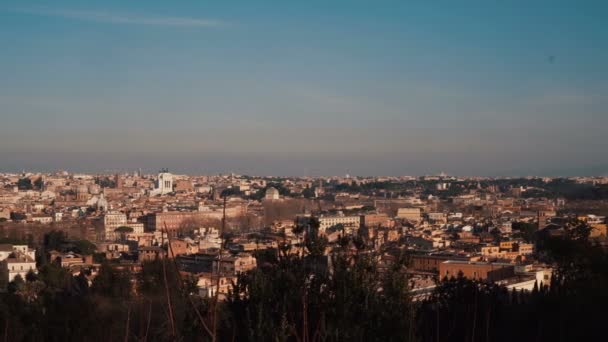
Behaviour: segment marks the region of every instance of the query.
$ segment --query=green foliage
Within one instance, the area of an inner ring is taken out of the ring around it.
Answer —
[[[43,282],[51,289],[57,290],[65,288],[69,282],[70,275],[68,271],[60,266],[55,264],[46,264],[40,268],[38,276],[39,280]]]
[[[94,253],[93,256],[93,262],[96,263],[103,263],[105,260],[106,262],[106,254],[104,253]]]
[[[40,177],[35,180],[33,184],[33,187],[38,190],[42,190],[44,186],[44,182],[42,178],[43,177]]]
[[[114,230],[115,232],[124,233],[132,233],[134,231],[132,227],[126,226],[120,226]]]
[[[95,180],[95,181],[100,187],[105,188],[112,188],[116,187],[116,185],[115,180],[112,179],[108,177],[100,177]]]
[[[77,240],[72,243],[74,247],[73,246],[73,251],[80,254],[85,255],[93,255],[97,249],[96,245],[91,242],[87,240]]]
[[[302,193],[303,197],[307,198],[307,199],[316,197],[315,196],[315,192],[314,188],[310,188],[308,187],[304,189],[303,189]]]
[[[514,235],[523,238],[527,242],[531,242],[529,243],[535,242],[537,229],[538,227],[536,223],[522,222],[512,222],[512,228]]]
[[[26,281],[29,282],[33,282],[38,280],[38,277],[36,273],[35,274],[33,270],[30,270],[26,275]]]
[[[564,236],[540,236],[538,243],[547,262],[554,262],[556,266],[549,286],[536,283],[532,292],[510,291],[503,287],[483,282],[467,280],[461,277],[450,279],[441,283],[431,297],[426,300],[418,311],[418,333],[425,340],[460,341],[512,341],[516,339],[551,341],[556,340],[603,340],[604,317],[597,315],[608,303],[608,297],[605,293],[605,289],[608,285],[608,251],[588,239],[589,229],[583,222],[570,221]]]
[[[86,255],[90,255],[94,254],[96,250],[96,246],[91,242],[87,240],[69,240],[66,233],[62,231],[54,230],[44,235],[43,244],[44,250],[48,252],[53,250],[61,252],[74,252],[80,254]]]
[[[317,257],[299,257],[283,255],[273,266],[259,268],[239,277],[233,293],[226,304],[231,317],[229,321],[236,323],[236,340],[303,340],[306,336],[313,340],[344,341],[348,340],[367,341],[405,341],[413,339],[413,330],[407,314],[411,304],[408,296],[406,275],[403,271],[403,265],[396,265],[384,273],[379,272],[378,264],[373,257],[360,255],[352,258],[340,255],[333,259],[333,273],[322,267],[316,267],[321,260]],[[224,332],[226,337],[230,336],[231,331],[228,325]]]
[[[7,289],[9,293],[15,293],[22,287],[25,282],[21,276],[22,275],[16,275],[13,280],[14,281],[9,282]]]
[[[22,178],[18,180],[17,185],[18,189],[21,190],[32,190],[33,188],[32,182],[31,179],[27,178]]]
[[[61,250],[67,242],[67,236],[65,232],[54,230],[44,235],[44,246],[47,251],[53,250]]]
[[[241,196],[244,194],[237,188],[226,188],[221,192],[220,197],[224,197],[237,196]]]
[[[28,244],[28,242],[23,240],[23,239],[7,237],[3,237],[1,238],[0,239],[0,244],[5,244],[20,245],[24,245]]]
[[[130,298],[133,290],[133,285],[130,279],[130,275],[124,271],[116,269],[106,262],[101,265],[100,269],[91,289],[93,293],[103,296],[124,299]]]
[[[603,341],[605,318],[600,314],[608,304],[608,251],[588,239],[589,227],[577,221],[568,222],[563,236],[539,235],[537,240],[541,257],[556,265],[550,287],[537,282],[532,292],[511,291],[501,286],[459,277],[442,281],[428,298],[418,302],[413,301],[408,287],[407,254],[391,253],[390,257],[347,247],[329,258],[310,246],[324,244],[313,232],[319,222],[311,220],[300,228],[308,249],[304,256],[291,254],[289,246],[284,245],[277,251],[260,254],[258,268],[239,275],[227,300],[217,306],[218,340],[249,341],[505,341],[524,340]],[[172,260],[143,263],[141,272],[134,274],[125,265],[104,263],[89,289],[89,273],[84,271],[76,276],[57,265],[47,264],[41,267],[38,276],[28,274],[25,281],[19,277],[9,285],[8,292],[0,294],[0,336],[9,341],[110,341],[121,340],[180,341],[211,340],[208,330],[216,313],[212,300],[196,298],[196,280],[180,274]],[[62,245],[65,240],[60,234],[52,234],[44,242]],[[349,247],[364,242],[345,238],[342,244]]]

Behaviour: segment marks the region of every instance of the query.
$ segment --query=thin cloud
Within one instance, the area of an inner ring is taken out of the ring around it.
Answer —
[[[119,14],[106,12],[96,11],[68,10],[64,9],[39,9],[14,9],[15,12],[41,16],[58,17],[77,20],[104,23],[159,26],[182,27],[204,27],[213,28],[226,26],[226,22],[220,20],[204,18],[171,17],[163,16],[152,16],[130,15]]]

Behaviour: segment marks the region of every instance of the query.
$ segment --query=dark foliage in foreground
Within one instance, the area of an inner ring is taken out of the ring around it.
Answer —
[[[0,294],[0,340],[12,341],[213,341],[213,316],[217,314],[217,341],[514,341],[550,341],[596,340],[603,336],[604,320],[603,310],[608,304],[608,254],[600,247],[588,241],[586,231],[575,226],[564,238],[542,238],[543,258],[558,265],[550,287],[540,285],[531,293],[513,292],[499,286],[458,278],[444,281],[430,297],[420,302],[413,302],[407,288],[407,279],[404,269],[406,257],[397,255],[389,262],[380,261],[376,255],[357,250],[352,241],[343,240],[344,250],[328,262],[320,253],[326,243],[319,239],[307,242],[309,254],[302,256],[290,252],[287,246],[272,256],[267,256],[256,270],[240,275],[231,296],[214,311],[213,300],[203,300],[193,295],[195,288],[193,280],[179,274],[172,261],[147,263],[135,278],[130,270],[108,264],[103,265],[91,287],[85,274],[73,275],[55,265],[45,264],[38,275],[30,275],[11,284],[9,293]]]

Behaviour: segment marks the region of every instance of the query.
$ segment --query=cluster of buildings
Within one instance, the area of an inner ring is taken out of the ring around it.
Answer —
[[[548,284],[551,278],[551,266],[538,263],[534,242],[522,232],[523,228],[558,234],[566,228],[562,215],[568,202],[562,198],[527,197],[525,186],[504,186],[504,182],[481,178],[456,178],[445,175],[418,177],[377,177],[277,178],[234,175],[198,176],[176,175],[162,169],[158,174],[146,175],[141,172],[100,175],[73,174],[65,172],[49,174],[0,174],[0,223],[4,229],[25,230],[45,226],[60,230],[84,229],[87,239],[95,243],[99,254],[121,266],[136,270],[142,262],[166,258],[174,259],[182,272],[197,277],[200,294],[206,296],[227,292],[238,273],[258,267],[255,255],[260,250],[277,249],[280,244],[291,244],[295,252],[302,252],[302,233],[295,229],[299,222],[313,217],[319,220],[314,232],[327,238],[326,257],[343,250],[341,237],[356,237],[364,242],[364,251],[378,253],[387,264],[398,253],[406,251],[410,258],[409,271],[415,289],[431,290],[432,280],[461,275],[469,278],[500,283],[510,288],[530,290],[541,283]],[[36,268],[34,251],[27,246],[0,245],[0,259],[9,281]],[[83,265],[95,266],[92,257],[70,253],[54,253],[51,260],[76,270]],[[576,217],[592,226],[592,237],[603,240],[606,236],[606,217],[582,212]],[[580,179],[575,182],[607,183],[603,178]],[[223,240],[221,232],[230,233],[230,241]]]

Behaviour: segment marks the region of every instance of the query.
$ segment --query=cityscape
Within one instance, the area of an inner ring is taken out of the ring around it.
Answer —
[[[516,178],[455,177],[442,173],[430,176],[285,178],[230,174],[201,176],[179,175],[162,168],[159,173],[79,174],[71,172],[0,174],[0,233],[4,235],[1,254],[2,288],[18,296],[27,305],[46,300],[50,290],[85,296],[109,296],[114,300],[131,302],[127,308],[117,306],[118,314],[126,314],[149,301],[161,307],[174,304],[164,302],[162,289],[176,291],[170,296],[189,296],[200,317],[189,316],[194,340],[223,336],[230,322],[215,326],[213,307],[220,305],[232,315],[239,315],[239,306],[259,306],[267,311],[238,324],[260,324],[265,314],[270,316],[265,324],[285,324],[270,318],[286,310],[264,304],[264,290],[256,286],[268,286],[282,296],[309,291],[316,299],[284,298],[284,305],[319,305],[321,284],[299,284],[288,272],[311,272],[299,281],[315,281],[307,277],[318,273],[330,278],[349,271],[364,279],[340,279],[354,291],[383,291],[387,275],[401,298],[390,298],[397,307],[386,320],[392,324],[405,324],[402,309],[432,304],[438,294],[447,295],[454,283],[466,279],[495,295],[532,297],[563,285],[566,270],[559,259],[571,252],[555,242],[572,240],[604,251],[607,241],[608,177]],[[158,338],[176,338],[166,325],[158,325],[145,333]],[[414,330],[386,331],[386,338],[404,338]],[[335,339],[358,339],[347,331],[335,332]],[[279,325],[270,331],[254,330],[261,336],[275,335]],[[266,277],[275,284],[259,285],[254,280]],[[114,333],[121,334],[128,319],[117,325]],[[236,333],[239,339],[247,339],[247,329]],[[104,331],[104,339],[112,340],[112,330]],[[135,338],[144,333],[131,326]],[[283,267],[286,274],[274,274]],[[289,321],[295,327],[304,322]],[[183,303],[182,311],[192,309]],[[169,281],[159,275],[175,277]],[[317,307],[306,310],[330,310]],[[283,332],[297,336],[298,332]]]
[[[608,63],[607,7],[603,2],[535,1],[530,2],[465,0],[457,2],[372,1],[144,1],[2,1],[0,8],[0,341],[125,341],[268,341],[287,342],[398,341],[425,342],[602,341],[606,335],[604,311],[608,305]]]

